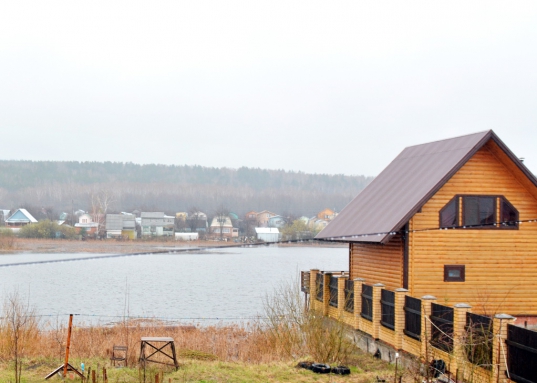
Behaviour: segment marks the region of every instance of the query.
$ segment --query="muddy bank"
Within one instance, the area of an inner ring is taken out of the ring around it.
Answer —
[[[3,249],[0,254],[27,253],[103,253],[116,254],[170,250],[177,248],[218,247],[225,246],[237,246],[238,243],[218,241],[188,241],[162,240],[134,240],[130,241],[126,240],[119,241],[114,239],[106,240],[73,240],[39,239],[21,239],[19,238],[14,241],[13,248],[9,249]],[[326,247],[347,247],[347,244],[312,242],[300,242],[298,243],[284,243],[279,246],[292,246],[301,247],[305,246]]]

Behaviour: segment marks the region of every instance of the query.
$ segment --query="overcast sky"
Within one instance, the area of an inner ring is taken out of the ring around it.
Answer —
[[[242,1],[194,1],[102,1],[3,1],[0,10],[0,159],[111,161],[237,167],[243,166],[311,172],[376,175],[406,146],[491,129],[537,173],[537,1],[429,1]]]

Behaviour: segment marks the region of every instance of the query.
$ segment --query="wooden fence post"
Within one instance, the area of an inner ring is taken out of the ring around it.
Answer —
[[[343,274],[339,276],[338,277],[338,310],[338,317],[337,319],[339,320],[343,318],[344,311],[346,303],[345,294],[345,283],[348,279],[348,276],[347,276]]]
[[[507,338],[508,325],[513,323],[516,318],[507,314],[497,314],[493,319],[493,348],[492,365],[493,363],[492,377],[491,382],[498,383],[508,382],[509,380],[506,375],[507,350],[507,346],[505,342]]]
[[[399,288],[395,290],[394,322],[395,342],[394,346],[399,351],[402,347],[405,323],[405,314],[404,309],[405,301],[405,297],[408,293],[408,290],[403,288]]]
[[[431,304],[436,302],[437,298],[431,295],[426,295],[421,297],[422,303],[421,305],[422,309],[421,322],[422,320],[421,331],[421,353],[425,361],[425,363],[429,363],[429,350],[431,346],[429,345],[429,341],[431,338],[431,332],[432,326],[430,321],[431,309]]]
[[[450,363],[450,371],[455,371],[464,367],[464,364],[460,362],[467,360],[466,359],[465,345],[467,341],[466,332],[466,313],[471,311],[471,306],[465,303],[459,303],[454,305],[453,310],[454,310],[453,323],[453,359]]]
[[[323,311],[322,311],[324,316],[328,316],[329,309],[330,293],[330,278],[332,275],[332,273],[323,273]]]
[[[358,330],[362,329],[361,323],[362,319],[361,315],[362,307],[362,299],[361,295],[362,291],[362,286],[365,282],[365,278],[355,278],[354,281],[354,317],[355,323],[354,328]]]
[[[309,304],[310,309],[315,311],[317,308],[317,285],[316,281],[317,275],[320,271],[317,269],[311,269],[310,272],[310,306]]]
[[[379,339],[380,323],[382,313],[381,302],[381,291],[385,285],[381,283],[377,283],[373,285],[372,302],[372,336],[375,340]]]

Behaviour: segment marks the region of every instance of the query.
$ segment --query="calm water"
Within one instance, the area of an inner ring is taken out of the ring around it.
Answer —
[[[317,268],[324,270],[346,270],[348,266],[348,249],[342,248],[294,247],[263,246],[259,247],[222,249],[191,253],[157,254],[51,263],[45,263],[0,267],[0,294],[4,296],[16,289],[35,306],[40,315],[63,317],[70,313],[80,314],[77,321],[106,323],[116,320],[123,315],[127,306],[130,316],[153,317],[202,324],[246,320],[261,313],[263,297],[283,282],[296,279],[299,271]],[[21,254],[0,257],[0,265],[13,263],[58,260],[87,257],[95,254]]]

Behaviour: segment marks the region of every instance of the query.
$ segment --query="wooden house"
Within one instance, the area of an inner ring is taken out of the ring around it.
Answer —
[[[5,225],[10,228],[14,231],[18,231],[23,226],[34,223],[39,222],[25,209],[20,208],[15,211],[9,218],[5,219]]]
[[[273,217],[277,216],[277,214],[269,211],[268,210],[264,210],[262,211],[257,213],[256,219],[256,223],[258,227],[268,227],[269,220],[272,216]]]
[[[86,235],[95,236],[98,234],[99,228],[99,223],[93,221],[93,216],[87,213],[79,215],[78,223],[74,224],[75,228],[79,234],[85,232]]]
[[[337,215],[337,214],[334,210],[327,208],[325,208],[317,214],[317,218],[322,220],[329,221],[333,220]]]
[[[537,315],[537,179],[498,137],[492,130],[406,148],[315,238],[323,240],[349,242],[349,278],[364,278],[367,283],[382,283],[389,289],[406,288],[412,296],[434,295],[443,304],[469,303],[474,311],[487,314],[508,313],[519,317]]]
[[[211,223],[210,228],[210,232],[217,237],[227,238],[238,237],[238,228],[234,228],[230,217],[226,215],[219,215],[214,217]]]

